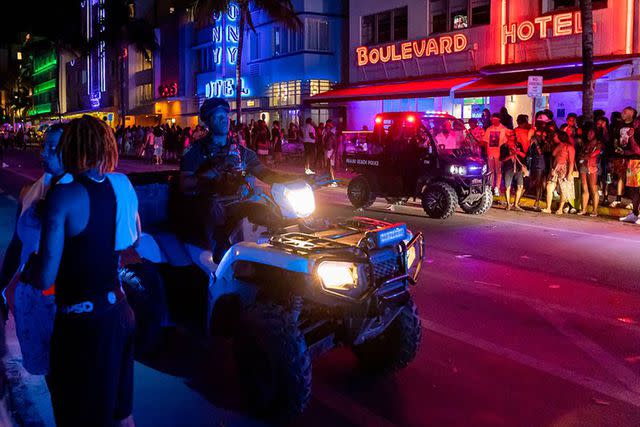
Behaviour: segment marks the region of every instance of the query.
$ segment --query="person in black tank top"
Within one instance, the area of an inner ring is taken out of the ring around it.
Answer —
[[[105,173],[113,171],[117,162],[117,145],[111,129],[103,122],[88,115],[70,122],[63,134],[59,146],[64,168],[75,177],[72,183],[58,185],[47,194],[39,255],[30,259],[25,270],[25,281],[39,288],[47,288],[55,282],[57,311],[51,343],[50,371],[47,380],[50,389],[55,418],[58,426],[134,426],[132,416],[134,315],[119,284],[118,271],[119,255],[115,248],[117,199],[112,185]]]

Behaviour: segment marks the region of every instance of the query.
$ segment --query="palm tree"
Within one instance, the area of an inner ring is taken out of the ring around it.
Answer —
[[[255,34],[256,30],[251,15],[251,11],[264,11],[273,21],[281,23],[288,28],[294,30],[298,30],[302,28],[302,23],[296,13],[291,0],[198,0],[196,6],[196,13],[198,18],[198,22],[202,25],[207,25],[212,22],[213,13],[226,13],[233,4],[237,5],[239,9],[239,33],[238,48],[236,64],[236,110],[237,108],[236,123],[240,122],[242,110],[241,100],[242,90],[242,58],[244,43],[244,39],[247,25]]]
[[[135,13],[135,2],[131,0],[108,0],[105,5],[104,17],[95,22],[94,35],[89,41],[89,48],[99,50],[101,45],[116,50],[118,59],[118,67],[117,77],[120,88],[120,98],[119,102],[121,122],[124,126],[126,111],[125,94],[126,60],[128,53],[128,46],[132,45],[147,58],[158,48],[153,26],[144,19],[136,18]]]
[[[581,11],[582,31],[582,46],[583,80],[582,88],[583,94],[582,114],[586,123],[588,121],[593,121],[593,108],[595,88],[593,57],[593,21],[592,0],[580,0]]]

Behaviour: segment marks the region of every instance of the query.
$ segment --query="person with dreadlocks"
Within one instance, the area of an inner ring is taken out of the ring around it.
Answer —
[[[126,176],[112,173],[118,161],[118,148],[112,130],[102,121],[86,115],[70,122],[64,131],[57,149],[65,171],[74,178],[71,182],[54,186],[46,195],[39,252],[27,261],[22,280],[39,289],[46,289],[55,282],[56,314],[51,341],[50,362],[48,381],[57,426],[134,426],[132,415],[134,316],[118,280],[119,252],[135,242],[139,230],[137,216],[137,197]]]

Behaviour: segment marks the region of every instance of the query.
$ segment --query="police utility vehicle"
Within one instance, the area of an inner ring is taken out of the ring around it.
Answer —
[[[473,141],[462,121],[446,113],[392,112],[378,114],[375,118],[375,125],[367,143],[367,151],[354,151],[345,153],[345,162],[348,168],[358,174],[349,184],[347,194],[352,205],[357,208],[365,208],[371,206],[379,196],[391,203],[406,201],[410,198],[420,199],[425,213],[432,218],[444,219],[450,217],[459,206],[465,213],[479,215],[486,213],[493,203],[486,163],[479,154],[479,141]]]

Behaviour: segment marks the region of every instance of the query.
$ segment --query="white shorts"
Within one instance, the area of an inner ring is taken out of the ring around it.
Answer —
[[[330,161],[330,165],[333,166],[335,166],[335,161],[334,150],[328,150],[326,151],[325,152],[325,157]]]

